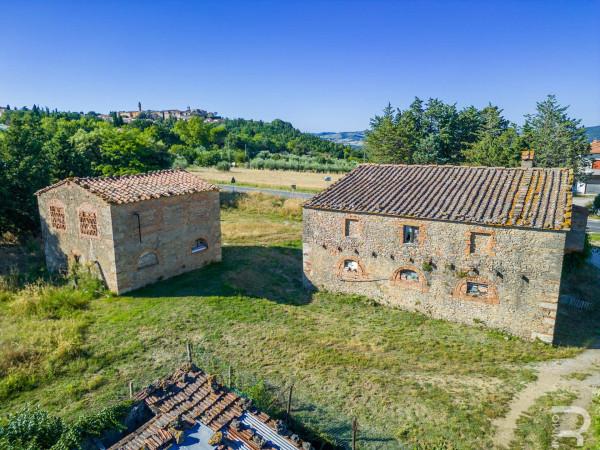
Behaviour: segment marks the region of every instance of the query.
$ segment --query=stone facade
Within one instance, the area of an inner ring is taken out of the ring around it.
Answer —
[[[527,228],[491,226],[436,220],[407,219],[377,214],[351,213],[304,207],[303,258],[305,281],[308,286],[335,292],[365,295],[386,304],[424,313],[430,316],[468,324],[481,323],[527,339],[553,340],[565,243],[566,231],[542,230]],[[405,226],[418,230],[414,243],[405,243]]]
[[[38,200],[47,266],[50,271],[65,269],[70,260],[91,265],[105,281],[110,290],[120,294],[221,260],[219,191],[195,192],[182,195],[155,198],[131,203],[117,204],[109,203],[73,182],[66,182],[39,194]],[[81,220],[88,221],[82,226]],[[60,219],[64,217],[64,227]],[[94,221],[97,230],[94,234]]]

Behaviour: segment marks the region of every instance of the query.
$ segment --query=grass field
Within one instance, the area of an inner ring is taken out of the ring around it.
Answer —
[[[227,172],[219,171],[213,168],[195,167],[190,167],[188,170],[198,174],[205,179],[214,183],[230,183],[233,176],[236,180],[236,183],[251,186],[263,187],[275,189],[291,189],[291,185],[296,185],[298,190],[302,190],[312,192],[316,192],[324,189],[330,184],[340,178],[344,174],[330,173],[298,172],[292,171],[260,170],[241,168],[233,168]],[[331,182],[325,181],[325,177],[331,177]]]
[[[301,422],[328,435],[349,438],[351,417],[359,418],[361,449],[399,449],[402,442],[421,449],[491,449],[492,419],[504,413],[513,394],[536,376],[530,363],[575,355],[579,349],[526,342],[495,331],[454,324],[376,305],[365,298],[321,292],[310,296],[301,286],[300,207],[292,201],[258,196],[224,206],[222,211],[224,248],[222,262],[120,297],[104,295],[92,300],[94,285],[85,281],[79,290],[42,286],[0,294],[0,413],[12,412],[31,402],[68,419],[98,409],[125,397],[130,379],[139,388],[174,370],[185,358],[185,342],[190,340],[201,353],[196,354],[199,364],[214,357],[231,364],[235,372],[266,379],[280,386],[295,381],[294,416]],[[586,313],[590,326],[597,325],[597,311]],[[567,329],[573,328],[573,318],[565,317]],[[590,336],[571,338],[580,343]]]

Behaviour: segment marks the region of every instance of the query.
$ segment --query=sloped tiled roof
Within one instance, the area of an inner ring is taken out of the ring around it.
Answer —
[[[205,181],[199,177],[182,169],[170,169],[133,175],[106,177],[69,178],[44,188],[35,193],[39,195],[66,183],[72,182],[91,192],[109,203],[121,204],[137,202],[154,198],[174,196],[199,192],[219,190],[216,186]]]
[[[510,227],[522,227],[538,229],[568,230],[571,226],[572,192],[573,174],[569,169],[557,168],[501,168],[433,165],[392,165],[362,164],[307,202],[306,208],[389,215],[393,216],[452,221]]]
[[[155,450],[169,448],[199,422],[214,432],[220,431],[224,438],[221,444],[215,447],[219,450],[279,450],[312,449],[310,443],[301,441],[298,437],[287,432],[281,422],[273,420],[266,414],[254,409],[249,401],[226,389],[194,365],[188,364],[170,376],[151,385],[136,395],[135,401],[144,402],[154,415],[151,419],[110,447],[109,450]]]

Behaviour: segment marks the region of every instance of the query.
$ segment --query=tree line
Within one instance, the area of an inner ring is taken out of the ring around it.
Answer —
[[[573,169],[578,176],[581,172],[581,157],[589,152],[589,144],[579,120],[569,117],[566,107],[559,104],[555,96],[551,95],[537,104],[535,113],[525,116],[524,126],[519,127],[504,117],[502,109],[491,104],[481,109],[469,106],[459,110],[455,104],[447,104],[438,99],[430,99],[425,102],[417,97],[405,111],[388,105],[381,114],[374,117],[366,134],[366,150],[370,161],[384,163],[425,164],[457,164],[512,167],[520,165],[521,150],[530,149],[535,150],[535,165],[542,167],[568,167]]]
[[[350,159],[357,157],[350,148],[323,140],[295,129],[291,124],[280,120],[267,122],[238,119],[219,122],[208,122],[197,116],[187,120],[162,120],[138,119],[128,124],[104,121],[95,114],[52,111],[35,106],[31,109],[8,110],[0,118],[0,122],[5,126],[0,129],[0,234],[9,231],[16,233],[38,231],[38,217],[34,191],[67,177],[104,176],[122,175],[194,164],[208,166],[224,163],[227,168],[231,163],[246,164],[257,158],[256,165],[284,169],[292,166],[279,160],[288,160],[288,154],[299,159],[293,162],[294,168],[304,170],[318,170],[322,167],[335,168],[340,157]]]

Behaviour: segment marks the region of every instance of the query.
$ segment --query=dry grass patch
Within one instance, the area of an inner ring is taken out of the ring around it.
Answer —
[[[323,173],[269,170],[263,170],[240,168],[233,168],[227,172],[219,171],[213,168],[194,167],[187,169],[198,174],[203,178],[209,181],[219,183],[229,183],[233,176],[238,183],[273,188],[281,187],[290,189],[291,185],[296,185],[298,189],[319,190],[325,189],[328,185],[342,177],[345,174],[333,173]],[[330,177],[332,181],[327,183],[324,177]]]

